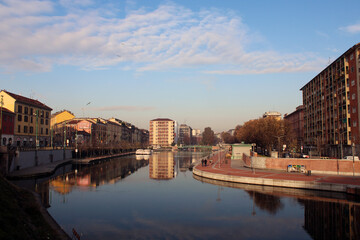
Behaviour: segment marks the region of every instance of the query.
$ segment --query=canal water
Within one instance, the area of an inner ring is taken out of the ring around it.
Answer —
[[[360,239],[360,204],[358,199],[353,199],[348,195],[333,193],[226,183],[195,177],[189,169],[190,164],[200,159],[206,153],[192,152],[159,152],[147,157],[131,156],[116,158],[92,165],[86,166],[67,165],[58,169],[53,177],[16,182],[17,184],[37,191],[42,196],[42,200],[48,211],[64,230],[71,236],[74,229],[81,235],[81,239],[93,240],[98,239]]]

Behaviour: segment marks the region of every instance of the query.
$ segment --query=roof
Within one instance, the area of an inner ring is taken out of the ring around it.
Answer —
[[[5,113],[3,112],[9,113],[15,115],[15,113],[4,107],[2,107],[2,112]]]
[[[32,99],[19,95],[9,92],[5,90],[3,90],[4,92],[8,94],[19,102],[23,103],[36,107],[44,109],[51,111],[53,109],[51,108],[37,100]]]
[[[152,121],[173,121],[173,120],[166,118],[159,118],[151,120]]]
[[[54,113],[50,116],[56,116],[62,113],[67,112],[74,116],[75,116],[71,111],[67,110],[63,110],[59,111],[55,113]]]

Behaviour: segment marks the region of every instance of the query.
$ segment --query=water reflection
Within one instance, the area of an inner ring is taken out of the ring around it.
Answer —
[[[281,198],[288,197],[293,198],[304,207],[304,222],[303,227],[306,231],[314,240],[327,239],[347,239],[351,240],[360,239],[360,203],[358,198],[350,195],[339,193],[283,188],[252,185],[232,183],[218,181],[199,177],[194,175],[194,178],[203,182],[234,188],[244,189],[253,201],[252,211],[252,215],[256,215],[255,206],[259,209],[263,210],[274,216],[278,214],[278,212],[284,208],[284,204]]]
[[[164,180],[168,180],[172,179],[176,176],[177,172],[175,170],[175,165],[174,156],[173,152],[157,152],[152,155],[149,160],[149,177],[152,179]]]

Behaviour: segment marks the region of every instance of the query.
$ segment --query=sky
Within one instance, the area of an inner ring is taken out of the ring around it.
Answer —
[[[339,1],[307,0],[297,1],[195,0],[150,0],[104,0],[100,1],[94,0],[0,0],[0,88],[27,97],[39,100],[53,109],[53,113],[65,109],[74,113],[76,117],[97,117],[108,118],[115,117],[131,123],[140,128],[148,129],[150,120],[157,118],[169,118],[198,130],[210,127],[216,132],[227,131],[251,119],[260,118],[266,111],[277,111],[283,114],[293,112],[302,102],[301,88],[329,64],[354,45],[360,42],[360,1],[350,0]]]

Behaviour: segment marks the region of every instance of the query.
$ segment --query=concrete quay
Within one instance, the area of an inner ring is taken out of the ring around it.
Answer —
[[[57,161],[50,163],[32,167],[16,170],[8,174],[7,177],[9,179],[23,179],[37,177],[43,177],[52,175],[55,171],[58,168],[62,166],[70,163],[83,165],[92,164],[106,159],[124,156],[131,155],[135,153],[133,152],[128,152],[126,153],[116,154],[112,155],[108,155],[90,158],[80,159],[69,159]]]
[[[315,190],[330,191],[352,194],[360,196],[360,177],[318,174],[309,176],[299,173],[289,173],[284,171],[268,170],[263,170],[253,169],[245,167],[242,160],[235,160],[225,159],[225,153],[221,152],[211,157],[208,161],[210,164],[206,166],[198,165],[193,168],[193,174],[200,177],[222,181],[228,182],[259,185],[276,187],[280,187]]]

